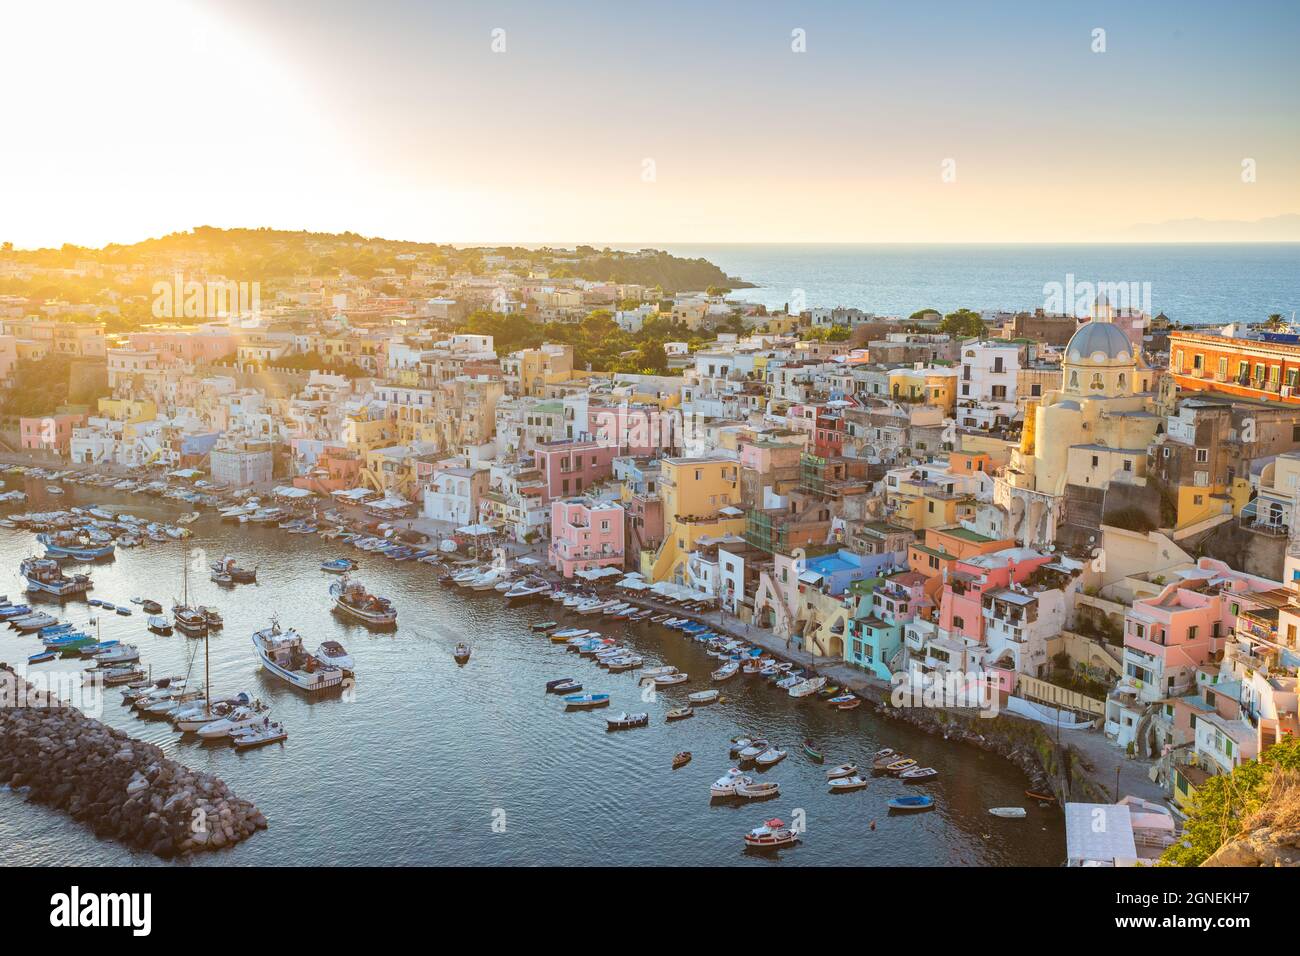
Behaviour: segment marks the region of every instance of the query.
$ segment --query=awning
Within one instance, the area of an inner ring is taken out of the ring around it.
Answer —
[[[355,489],[339,490],[332,493],[334,497],[350,501],[357,502],[374,495],[375,493],[368,489],[362,488],[353,488]]]
[[[301,499],[307,497],[313,496],[314,493],[307,489],[299,488],[288,486],[281,486],[273,489],[273,494],[278,497],[293,499]]]
[[[818,572],[805,570],[798,577],[799,582],[814,585],[820,583],[824,576]]]
[[[496,528],[490,525],[484,524],[474,524],[460,527],[456,529],[456,533],[472,536],[482,536],[496,533]]]
[[[614,576],[621,575],[623,572],[616,568],[609,566],[605,566],[581,571],[576,571],[575,575],[586,580],[596,580],[610,576]]]
[[[615,586],[632,590],[642,590],[649,589],[651,586],[638,576],[629,575],[618,582]]]

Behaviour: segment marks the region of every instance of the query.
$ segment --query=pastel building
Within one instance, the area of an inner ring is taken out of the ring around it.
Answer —
[[[559,441],[544,444],[534,450],[534,465],[541,473],[546,489],[546,498],[551,499],[562,498],[583,493],[612,476],[612,463],[617,454],[617,448],[592,441]]]
[[[549,564],[567,578],[573,577],[576,572],[606,566],[621,567],[624,560],[624,516],[622,507],[614,502],[575,498],[568,498],[551,502],[551,542],[549,552]]]

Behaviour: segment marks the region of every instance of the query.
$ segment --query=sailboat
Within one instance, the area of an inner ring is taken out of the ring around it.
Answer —
[[[189,636],[206,636],[208,631],[207,617],[202,610],[190,607],[188,601],[188,582],[189,566],[187,556],[183,554],[182,562],[183,576],[183,591],[181,603],[173,605],[173,616],[175,627]]]
[[[260,700],[251,701],[245,692],[227,700],[212,702],[210,680],[209,637],[205,629],[204,636],[204,665],[205,675],[203,693],[200,699],[191,701],[176,709],[171,715],[174,726],[183,733],[196,733],[205,738],[222,735],[210,731],[205,734],[205,729],[224,728],[224,722],[233,720],[237,714],[248,721],[258,718],[267,709]]]

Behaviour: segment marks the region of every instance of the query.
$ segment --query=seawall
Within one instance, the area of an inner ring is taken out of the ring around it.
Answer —
[[[164,858],[234,845],[267,826],[266,819],[251,802],[238,797],[217,777],[191,769],[165,756],[159,747],[135,739],[82,713],[48,692],[33,687],[5,663],[0,663],[0,785],[7,784],[34,802],[60,810],[86,825],[97,835]]]

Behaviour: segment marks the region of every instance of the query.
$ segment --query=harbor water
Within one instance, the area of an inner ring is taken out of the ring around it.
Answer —
[[[92,565],[93,597],[133,609],[129,618],[98,610],[79,599],[45,607],[78,625],[97,615],[103,638],[135,643],[154,676],[187,673],[202,681],[204,640],[151,634],[133,596],[170,604],[181,595],[183,563],[189,561],[191,602],[218,607],[226,624],[207,641],[214,699],[245,691],[265,701],[290,734],[286,742],[246,752],[180,735],[166,721],[136,716],[110,687],[99,719],[162,748],[179,762],[217,775],[266,814],[271,827],[231,849],[167,863],[96,838],[78,822],[0,789],[0,865],[584,865],[1058,865],[1065,855],[1062,813],[1025,799],[1026,777],[1002,759],[867,713],[836,711],[819,698],[794,700],[756,676],[739,676],[719,686],[725,698],[684,721],[664,723],[664,713],[706,686],[718,662],[679,633],[657,625],[575,615],[550,602],[508,609],[501,594],[439,585],[429,565],[393,561],[311,536],[223,523],[210,511],[192,525],[193,538],[118,551],[114,561]],[[342,642],[357,662],[355,686],[311,699],[261,670],[250,637],[274,616],[303,635],[308,651],[329,638]],[[648,665],[672,664],[692,677],[644,702],[636,670],[614,675],[532,632],[529,625],[546,619],[590,627],[634,646]],[[710,801],[709,785],[736,762],[727,755],[731,737],[762,735],[790,752],[786,761],[751,775],[780,783],[780,797],[752,804]],[[398,629],[375,633],[334,613],[322,561],[338,555],[361,561],[354,577],[398,606]],[[48,496],[45,482],[28,481],[28,503],[5,506],[4,514],[98,505],[170,522],[185,510],[158,499],[67,484],[65,495]],[[824,768],[846,760],[869,768],[871,753],[888,745],[941,772],[926,786],[876,777],[863,792],[827,793]],[[763,856],[745,853],[741,835],[773,816],[806,823],[801,845]],[[42,550],[29,530],[0,529],[0,592],[21,600],[20,560]],[[543,685],[566,675],[612,697],[610,708],[570,713]],[[208,580],[208,564],[228,553],[258,572],[258,583],[223,589]],[[40,643],[0,625],[0,659],[21,666]],[[909,792],[934,795],[934,812],[891,817],[886,800]],[[650,727],[609,733],[604,720],[622,710],[650,712]],[[1026,820],[990,818],[988,807],[1027,806]],[[800,747],[809,737],[826,753],[825,767],[810,762]],[[472,644],[472,659],[460,668],[451,655],[460,639]],[[678,751],[692,751],[692,762],[674,771],[671,760]],[[30,671],[77,667],[78,661],[55,661]]]

